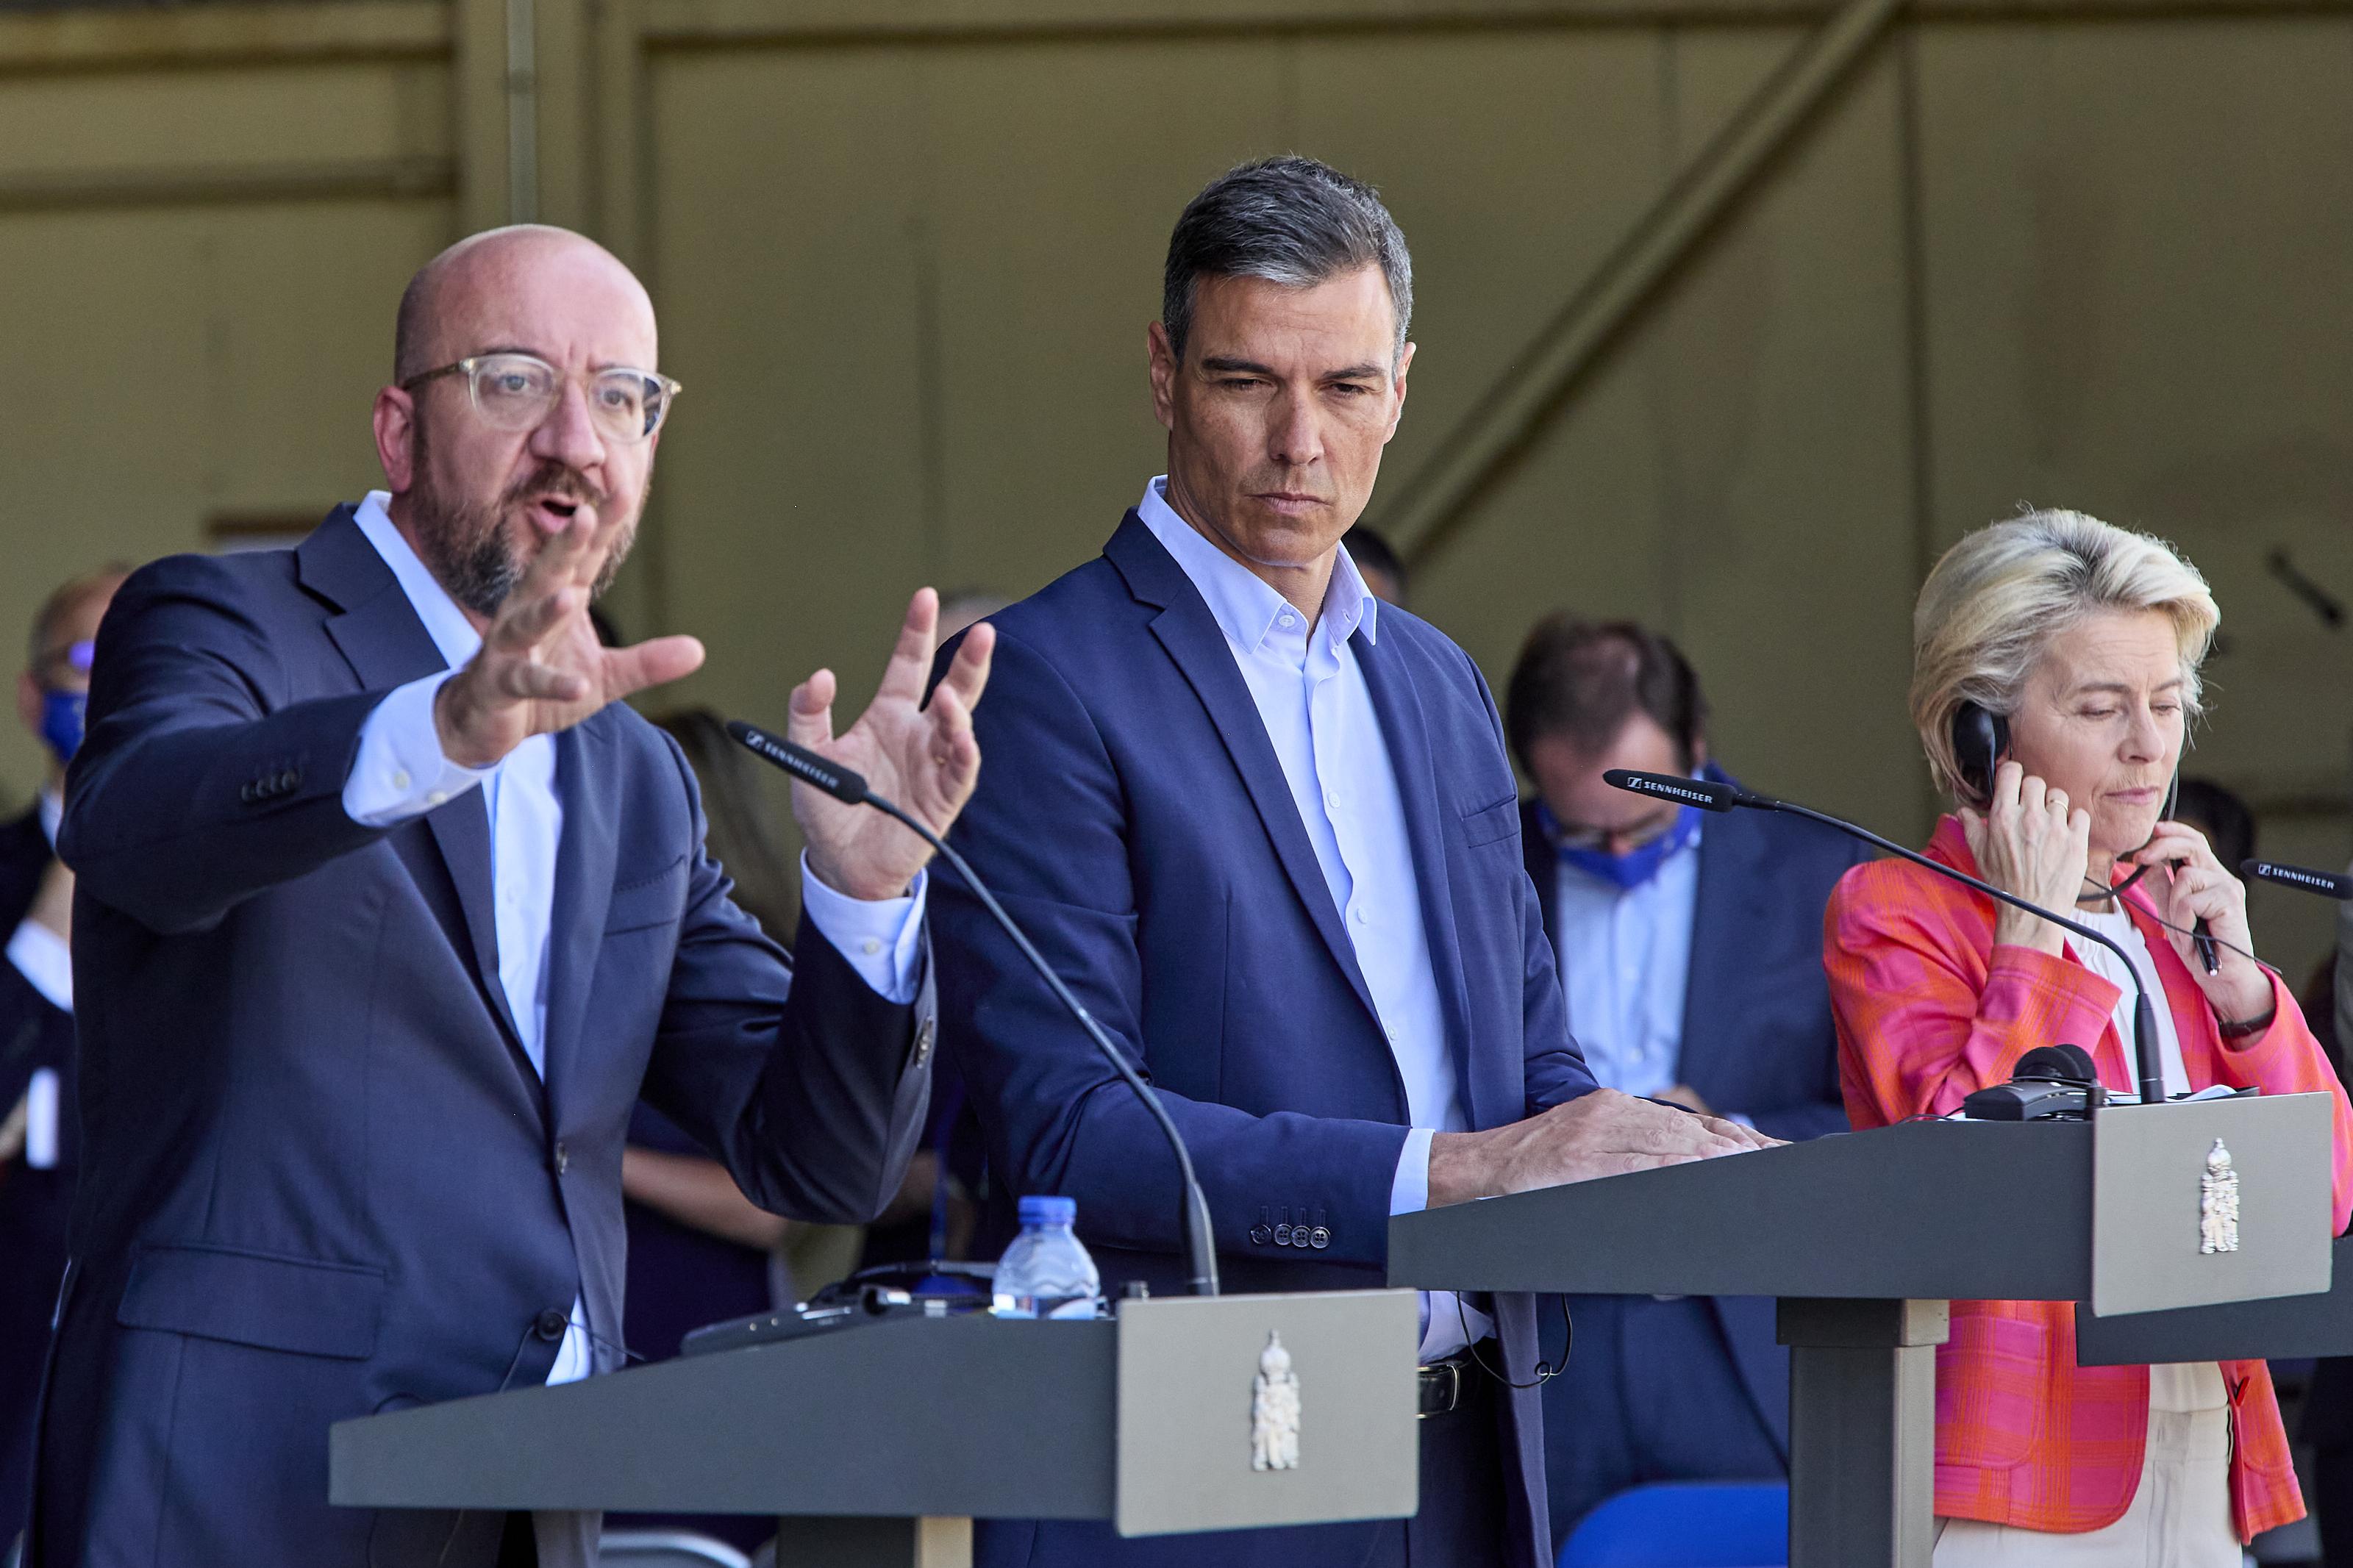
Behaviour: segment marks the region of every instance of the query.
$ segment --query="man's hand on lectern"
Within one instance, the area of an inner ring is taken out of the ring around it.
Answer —
[[[1676,1110],[1601,1088],[1522,1121],[1482,1132],[1436,1134],[1432,1140],[1429,1180],[1430,1207],[1775,1146],[1778,1142],[1727,1120]]]

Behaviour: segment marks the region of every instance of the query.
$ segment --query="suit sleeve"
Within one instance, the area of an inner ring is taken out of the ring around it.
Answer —
[[[280,658],[232,572],[210,558],[180,555],[137,572],[120,590],[101,626],[92,676],[87,737],[69,771],[58,854],[78,873],[78,889],[164,934],[208,928],[245,898],[311,871],[381,836],[348,816],[341,799],[363,726],[383,691],[290,703]]]
[[[985,759],[981,785],[959,818],[952,839],[1113,1042],[1148,1079],[1151,1043],[1142,1038],[1144,970],[1124,787],[1085,707],[1046,659],[1000,627],[988,692],[975,714]],[[1180,1194],[1175,1162],[1156,1124],[959,879],[943,874],[932,889],[944,1009],[952,1023],[950,1041],[988,1135],[991,1162],[1014,1193],[1080,1194],[1089,1238],[1144,1250],[1181,1250]],[[1221,1251],[1242,1251],[1261,1207],[1273,1199],[1327,1211],[1333,1240],[1324,1260],[1377,1266],[1384,1263],[1391,1187],[1409,1129],[1398,1124],[1280,1112],[1262,1116],[1162,1089],[1159,1097],[1188,1145]],[[1285,1018],[1265,1026],[1313,1031],[1314,1018]]]
[[[775,1214],[820,1223],[865,1224],[878,1215],[898,1190],[923,1132],[929,1100],[937,1013],[928,958],[912,1004],[888,1002],[805,917],[790,960],[729,897],[732,882],[706,852],[699,792],[682,754],[669,742],[691,803],[693,844],[684,912],[642,1097],[718,1155],[750,1200]]]

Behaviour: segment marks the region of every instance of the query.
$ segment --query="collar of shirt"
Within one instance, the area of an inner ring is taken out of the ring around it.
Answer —
[[[54,851],[61,823],[64,806],[61,795],[45,788],[38,793],[37,803],[40,823],[50,847]]]
[[[1212,542],[1172,510],[1166,497],[1166,476],[1150,480],[1136,510],[1141,519],[1200,593],[1225,637],[1242,655],[1282,649],[1301,664],[1318,651],[1335,656],[1349,637],[1361,631],[1367,644],[1377,643],[1379,600],[1370,593],[1344,547],[1337,550],[1317,629],[1324,634],[1311,645],[1304,626],[1287,637],[1282,622],[1286,611],[1300,619],[1281,594]]]
[[[481,646],[481,637],[451,596],[425,564],[388,515],[388,492],[369,491],[356,510],[354,521],[391,571],[451,670],[462,668]]]

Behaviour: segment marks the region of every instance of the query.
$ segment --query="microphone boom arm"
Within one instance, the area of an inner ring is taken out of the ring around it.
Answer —
[[[2136,1064],[2142,1104],[2158,1104],[2165,1100],[2153,1006],[2147,984],[2121,945],[2102,931],[2048,910],[1844,819],[1803,805],[1755,795],[1725,783],[1613,769],[1604,773],[1605,782],[1634,793],[1720,813],[1744,807],[1797,816],[1825,826],[1975,889],[2004,904],[2036,916],[2113,952],[2135,982],[2134,1026]]]
[[[869,790],[862,777],[795,744],[738,720],[725,725],[739,743],[786,773],[848,804],[870,805],[908,827],[956,871],[1117,1074],[1150,1113],[1176,1158],[1183,1194],[1182,1229],[1186,1243],[1190,1292],[1203,1297],[1219,1294],[1211,1216],[1185,1142],[1162,1100],[1039,952],[957,850],[896,804]]]

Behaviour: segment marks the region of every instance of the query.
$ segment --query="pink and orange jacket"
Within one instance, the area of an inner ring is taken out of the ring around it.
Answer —
[[[1994,901],[1917,867],[1891,858],[1852,868],[1835,889],[1825,913],[1825,963],[1840,1039],[1841,1088],[1852,1124],[1860,1130],[1953,1110],[1976,1089],[2006,1081],[2026,1050],[2062,1041],[2092,1048],[2105,1084],[2130,1091],[2129,1050],[2112,1023],[2119,989],[2075,960],[1993,942]],[[1935,1513],[2052,1532],[2084,1532],[2113,1523],[2130,1506],[2143,1465],[2150,1388],[2146,1367],[2078,1367],[2072,1303],[1953,1301],[1949,1342],[1937,1351]],[[2335,1101],[2334,1225],[2342,1233],[2353,1201],[2353,1111],[2287,986],[2274,977],[2276,1020],[2261,1034],[2225,1043],[2213,1012],[2137,889],[2123,899],[2158,969],[2192,1086],[2258,1087],[2267,1093],[2328,1091]],[[2266,1363],[2252,1361],[2221,1363],[2231,1402],[2232,1502],[2241,1541],[2305,1512]],[[1972,875],[1978,870],[1957,818],[1941,819],[1926,853]]]

